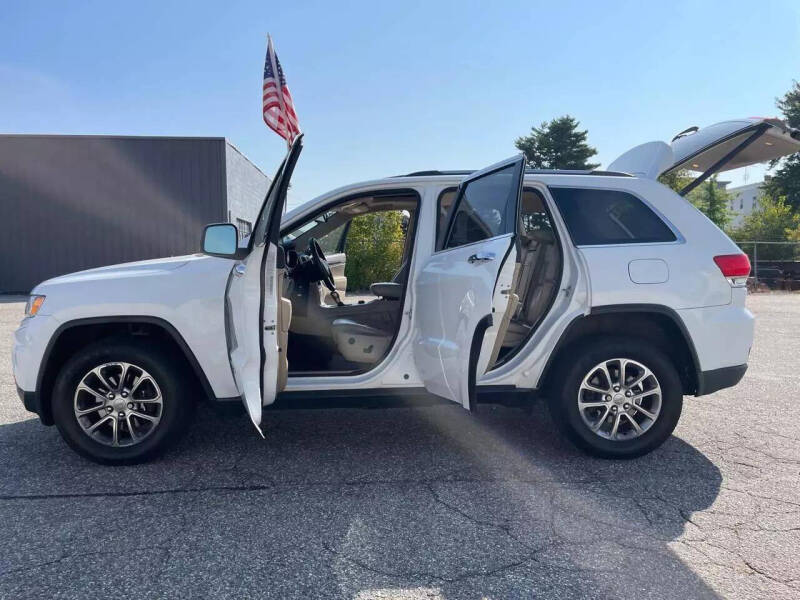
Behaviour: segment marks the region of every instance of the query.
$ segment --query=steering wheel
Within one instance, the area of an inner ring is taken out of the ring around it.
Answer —
[[[335,284],[331,270],[320,245],[316,239],[312,237],[309,241],[308,249],[311,257],[313,266],[316,273],[315,278],[322,282],[331,292],[335,292]]]

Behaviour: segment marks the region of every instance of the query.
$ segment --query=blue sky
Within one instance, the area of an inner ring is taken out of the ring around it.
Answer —
[[[541,121],[569,113],[580,120],[604,165],[633,145],[654,139],[668,139],[684,128],[737,117],[777,114],[773,101],[800,78],[800,4],[796,0],[757,2],[419,2],[319,2],[193,1],[194,2],[6,2],[0,22],[0,128],[1,132],[226,136],[270,175],[285,151],[285,145],[260,120],[260,91],[266,32],[272,33],[307,140],[293,183],[293,195],[304,200],[347,183],[428,168],[478,168],[516,153],[513,140]],[[763,169],[749,169],[750,182],[760,179]]]

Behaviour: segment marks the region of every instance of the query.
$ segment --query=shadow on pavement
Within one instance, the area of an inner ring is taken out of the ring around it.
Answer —
[[[267,440],[261,440],[243,414],[218,415],[203,407],[187,438],[160,461],[135,467],[101,468],[74,455],[53,430],[32,420],[0,427],[0,456],[4,467],[0,481],[0,596],[53,595],[57,589],[63,597],[152,596],[186,597],[219,596],[382,598],[506,598],[542,596],[569,598],[692,598],[715,597],[711,589],[669,550],[695,534],[691,513],[710,507],[720,490],[721,473],[704,455],[674,436],[654,454],[628,462],[601,461],[584,456],[558,438],[542,405],[529,414],[522,410],[485,404],[473,416],[452,405],[388,409],[283,410],[267,412]]]

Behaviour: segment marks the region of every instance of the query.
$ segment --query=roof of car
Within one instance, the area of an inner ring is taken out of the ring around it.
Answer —
[[[578,170],[556,169],[535,169],[527,168],[524,174],[567,175],[587,175],[602,176],[625,177],[633,177],[631,174],[622,172],[597,170]],[[397,178],[404,177],[447,176],[467,176],[477,171],[475,170],[423,170],[401,175],[393,176]]]

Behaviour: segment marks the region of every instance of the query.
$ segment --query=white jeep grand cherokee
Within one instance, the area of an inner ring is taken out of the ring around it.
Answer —
[[[472,409],[478,394],[544,390],[554,419],[572,441],[595,456],[634,458],[657,447],[671,434],[679,418],[684,394],[702,395],[736,384],[744,374],[753,337],[753,317],[745,307],[748,259],[727,236],[682,197],[656,180],[661,174],[686,170],[699,174],[683,194],[714,173],[786,155],[800,149],[800,133],[773,119],[746,119],[686,131],[670,143],[650,142],[625,153],[604,172],[529,171],[520,156],[476,172],[424,172],[352,185],[331,192],[281,217],[290,178],[302,146],[298,138],[276,175],[245,248],[230,223],[205,228],[202,254],[99,268],[51,279],[34,288],[13,349],[14,376],[24,405],[48,425],[55,423],[68,444],[81,454],[101,463],[131,463],[157,456],[183,432],[198,398],[241,399],[260,433],[264,407],[281,398],[431,393]],[[402,216],[401,266],[389,282],[372,281],[370,299],[346,297],[346,260],[359,261],[357,244],[348,244],[348,231],[376,214]]]

